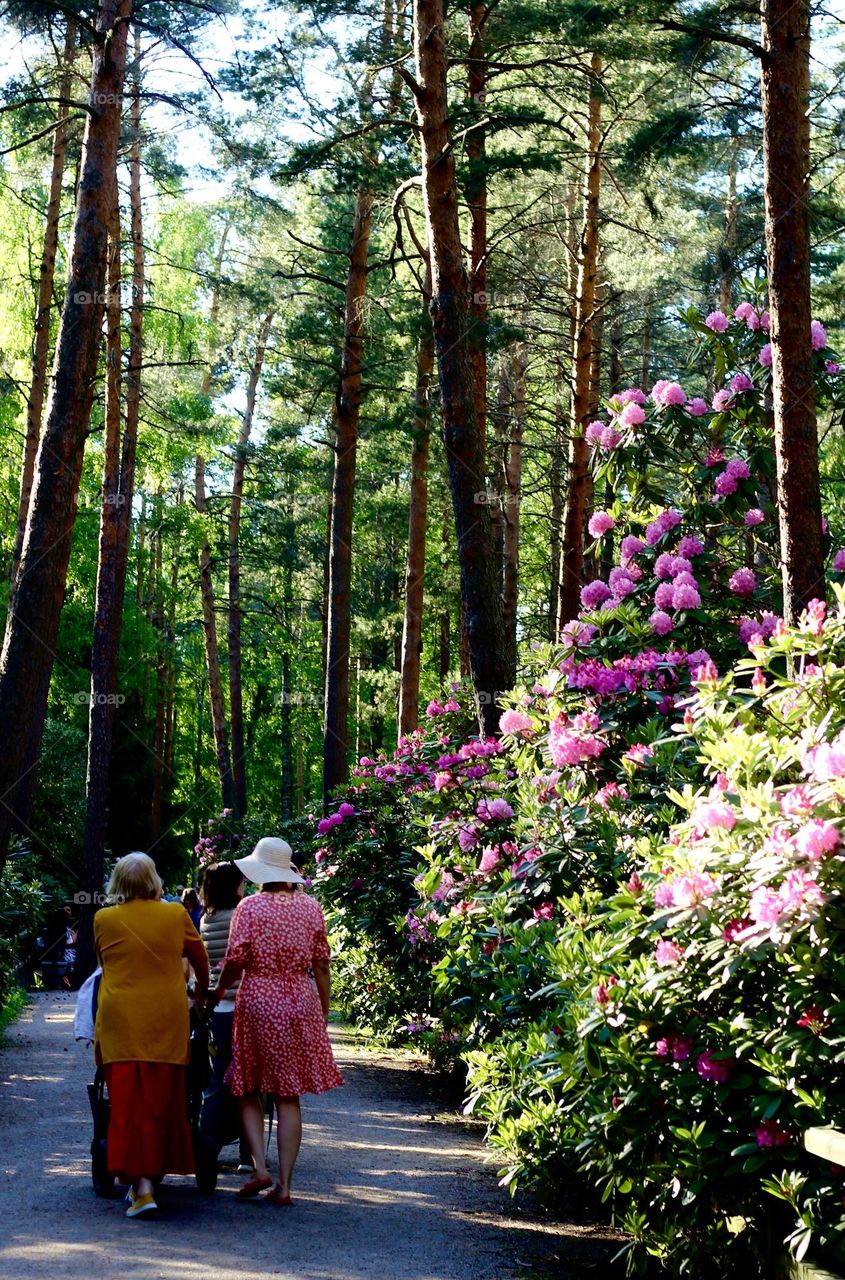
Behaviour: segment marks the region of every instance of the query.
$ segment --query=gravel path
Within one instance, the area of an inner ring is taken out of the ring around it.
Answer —
[[[607,1272],[608,1236],[599,1229],[557,1222],[514,1205],[497,1187],[493,1170],[485,1164],[477,1132],[461,1122],[429,1077],[405,1059],[379,1056],[356,1047],[341,1027],[332,1029],[337,1054],[347,1087],[304,1101],[305,1139],[295,1178],[295,1205],[290,1209],[236,1202],[233,1192],[242,1179],[224,1172],[215,1198],[199,1198],[190,1179],[168,1178],[159,1198],[161,1211],[157,1221],[126,1221],[120,1200],[97,1200],[91,1191],[89,1169],[90,1118],[85,1087],[92,1074],[91,1055],[72,1041],[73,995],[41,993],[8,1032],[0,1054],[0,1276],[28,1280],[211,1280],[489,1280],[523,1276],[578,1277]]]

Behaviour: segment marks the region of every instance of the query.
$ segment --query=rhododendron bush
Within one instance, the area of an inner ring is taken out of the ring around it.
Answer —
[[[831,615],[816,602],[791,633],[780,619],[767,386],[769,376],[765,309],[748,301],[734,316],[689,317],[717,382],[709,403],[670,379],[616,396],[589,429],[599,493],[609,484],[617,497],[591,515],[589,531],[602,572],[582,589],[582,615],[565,628],[559,645],[534,651],[524,682],[504,699],[498,739],[470,737],[467,691],[457,686],[426,709],[425,727],[401,742],[394,756],[363,760],[317,833],[317,884],[334,933],[341,998],[357,1020],[468,1071],[469,1107],[485,1120],[508,1186],[531,1185],[553,1198],[563,1177],[583,1176],[606,1197],[627,1233],[631,1273],[655,1259],[673,1275],[774,1275],[773,1249],[837,1248],[845,1184],[802,1153],[800,1133],[811,1124],[844,1123],[845,991],[841,898],[845,872],[839,825],[845,790],[845,608],[839,588]],[[835,396],[839,372],[819,325],[812,334],[822,403]],[[845,572],[845,552],[830,545],[831,578]]]

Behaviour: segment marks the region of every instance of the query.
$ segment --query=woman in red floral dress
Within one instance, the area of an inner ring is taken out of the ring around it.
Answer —
[[[322,911],[316,900],[296,889],[305,882],[291,866],[291,848],[283,839],[262,838],[251,855],[235,862],[247,878],[260,886],[261,891],[241,901],[232,918],[225,961],[215,990],[209,993],[209,1003],[213,1004],[242,973],[235,1003],[232,1062],[225,1081],[240,1101],[243,1128],[249,1142],[255,1167],[255,1173],[237,1194],[244,1200],[272,1187],[266,1198],[279,1205],[291,1204],[291,1177],[301,1142],[300,1094],[325,1092],[344,1083],[333,1057],[326,1027],[329,1009],[330,984],[329,951]],[[279,1182],[274,1186],[266,1164],[261,1093],[273,1094],[277,1111]]]

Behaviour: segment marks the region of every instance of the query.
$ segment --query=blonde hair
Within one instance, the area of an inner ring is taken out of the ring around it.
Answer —
[[[156,900],[161,898],[163,887],[154,862],[149,856],[142,852],[132,852],[117,861],[111,876],[106,891],[107,900],[113,904],[119,904],[135,898],[141,899]]]

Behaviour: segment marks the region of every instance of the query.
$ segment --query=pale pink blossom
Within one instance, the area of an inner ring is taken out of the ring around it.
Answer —
[[[700,417],[705,415],[710,411],[706,401],[700,397],[693,397],[686,405],[686,412],[692,416]]]
[[[756,588],[757,584],[755,573],[750,568],[744,567],[740,567],[731,576],[728,583],[729,589],[736,594],[742,596],[751,595]]]
[[[531,716],[516,709],[507,709],[500,718],[499,726],[501,733],[513,735],[530,736],[534,733],[535,726]]]
[[[826,331],[823,325],[820,321],[814,320],[811,323],[811,338],[813,350],[821,350],[827,346],[827,336]]]
[[[683,960],[683,951],[674,941],[662,939],[656,946],[654,958],[658,967],[667,968],[679,966]]]
[[[615,521],[606,511],[600,511],[593,514],[588,523],[588,530],[592,538],[599,538],[615,527]]]

